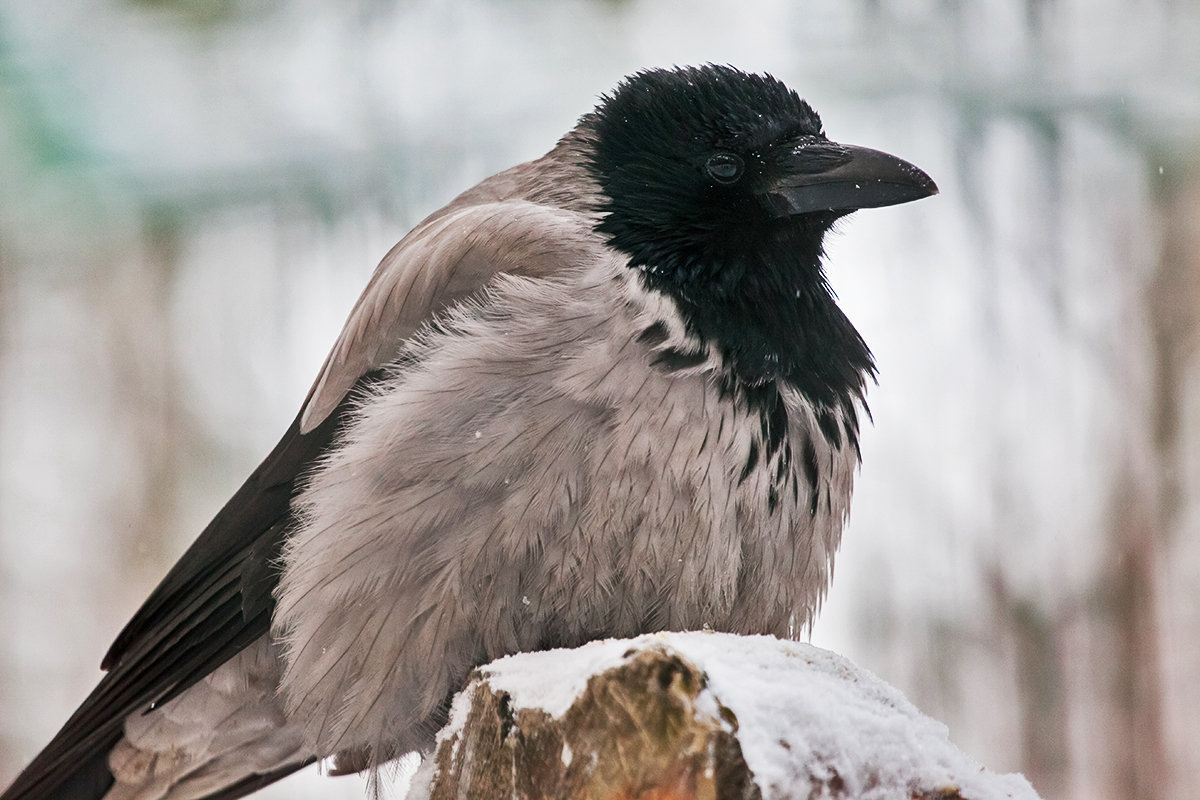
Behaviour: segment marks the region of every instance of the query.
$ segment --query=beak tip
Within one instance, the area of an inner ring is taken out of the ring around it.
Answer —
[[[938,195],[940,190],[936,183],[926,172],[915,166],[897,159],[900,163],[902,172],[907,174],[907,180],[898,181],[900,185],[907,184],[911,193],[907,198],[896,198],[896,202],[907,202],[933,196]]]
[[[922,196],[931,196],[939,194],[939,189],[934,180],[923,170],[908,162],[897,159],[902,171],[908,173],[914,187],[915,188],[926,193]]]
[[[928,192],[928,196],[939,195],[940,190],[936,183],[926,173],[922,172],[923,182],[923,188]]]

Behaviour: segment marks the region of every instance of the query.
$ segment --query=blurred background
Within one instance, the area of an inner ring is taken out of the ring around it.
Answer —
[[[1200,24],[1200,6],[1185,0],[438,0],[0,0],[0,785],[8,782],[93,686],[101,653],[143,597],[285,429],[376,261],[421,217],[488,174],[544,152],[623,75],[642,67],[714,61],[776,74],[816,105],[832,138],[893,151],[926,169],[942,187],[937,199],[853,215],[830,242],[830,278],[881,365],[855,506],[814,643],[841,652],[896,686],[949,727],[952,740],[994,770],[1024,772],[1045,798],[1192,798],[1200,779]],[[263,797],[362,798],[362,780],[296,776]]]

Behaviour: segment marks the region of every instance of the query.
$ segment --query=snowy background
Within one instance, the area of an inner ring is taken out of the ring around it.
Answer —
[[[142,598],[284,430],[377,259],[417,220],[487,174],[540,154],[624,74],[642,67],[714,61],[775,73],[815,104],[833,138],[892,151],[929,171],[943,191],[936,199],[854,215],[830,244],[831,280],[881,365],[853,516],[814,643],[840,652],[904,691],[921,710],[949,724],[953,742],[996,771],[1024,771],[1044,798],[1191,798],[1200,778],[1200,251],[1200,7],[1181,0],[438,0],[0,0],[0,784],[42,745],[96,681],[99,656]],[[359,798],[362,781],[297,776],[263,797]]]

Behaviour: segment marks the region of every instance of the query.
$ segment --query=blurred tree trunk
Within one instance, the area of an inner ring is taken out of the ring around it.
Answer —
[[[183,439],[178,433],[187,418],[178,389],[177,371],[173,367],[174,338],[170,316],[170,299],[180,247],[178,221],[173,215],[142,212],[141,252],[121,271],[126,276],[109,287],[123,305],[109,319],[107,343],[115,375],[112,401],[117,418],[131,445],[136,480],[122,499],[126,507],[117,510],[117,517],[126,523],[118,527],[122,552],[119,562],[133,569],[139,578],[123,582],[135,595],[133,602],[140,600],[147,585],[153,585],[174,559],[168,540],[173,528]]]
[[[1108,796],[1134,798],[1167,796],[1168,784],[1161,710],[1162,700],[1160,643],[1163,632],[1159,622],[1158,597],[1161,592],[1161,563],[1165,541],[1164,509],[1157,501],[1155,484],[1130,470],[1122,470],[1113,495],[1108,569],[1101,576],[1099,591],[1100,625],[1107,627],[1107,636],[1098,637],[1103,649],[1093,657],[1107,659],[1112,671],[1110,689],[1115,714],[1102,746],[1111,790]]]
[[[1196,545],[1200,498],[1200,314],[1200,163],[1192,162],[1168,169],[1160,168],[1158,210],[1163,228],[1158,266],[1147,295],[1154,344],[1155,378],[1152,417],[1155,478],[1152,519],[1130,521],[1126,535],[1129,557],[1126,574],[1141,584],[1128,615],[1128,634],[1121,649],[1126,668],[1126,683],[1122,686],[1129,716],[1126,741],[1136,761],[1123,795],[1128,797],[1191,796],[1198,778],[1196,720],[1200,712],[1200,695],[1195,687],[1200,658],[1195,636],[1198,608],[1195,578],[1200,572],[1200,553]],[[1166,717],[1172,714],[1185,729],[1171,731]],[[1176,742],[1176,752],[1169,752],[1167,742]]]

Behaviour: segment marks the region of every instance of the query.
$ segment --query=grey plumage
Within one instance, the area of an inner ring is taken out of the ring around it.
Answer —
[[[854,208],[903,202],[937,191],[923,173],[893,157],[829,143],[813,111],[778,82],[724,67],[633,75],[543,158],[491,177],[421,223],[386,256],[354,310],[287,437],[158,589],[109,652],[110,675],[2,800],[55,796],[98,797],[117,799],[235,797],[314,759],[335,756],[342,769],[367,768],[429,743],[452,693],[473,666],[507,653],[664,629],[700,628],[790,636],[807,626],[821,601],[848,508],[870,355],[834,303],[821,271],[821,237],[835,219]],[[57,774],[71,758],[89,766],[68,784]]]

